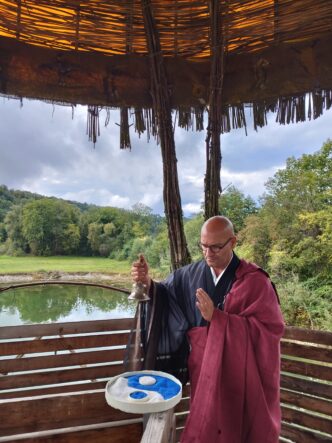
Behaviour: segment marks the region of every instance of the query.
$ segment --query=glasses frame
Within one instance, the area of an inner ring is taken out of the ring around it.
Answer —
[[[205,253],[209,250],[213,253],[215,254],[220,252],[234,237],[230,237],[225,243],[220,245],[220,244],[207,245],[203,244],[200,242],[198,242],[198,245],[202,252]]]

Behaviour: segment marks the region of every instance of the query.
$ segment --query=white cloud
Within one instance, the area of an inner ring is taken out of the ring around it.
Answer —
[[[194,186],[195,188],[199,188],[201,190],[204,184],[204,179],[203,175],[184,175],[183,179],[182,180],[183,183],[186,184]]]
[[[129,208],[139,201],[152,208],[154,212],[163,213],[163,177],[160,147],[152,138],[148,144],[144,134],[139,139],[132,129],[131,135],[132,147],[131,151],[119,149],[119,116],[118,111],[112,111],[109,126],[104,128],[105,114],[101,113],[101,135],[94,147],[86,135],[86,107],[75,107],[73,120],[71,107],[54,106],[41,102],[25,101],[22,110],[17,100],[3,100],[0,104],[0,184],[5,184],[10,188],[27,190],[45,195],[101,205],[109,205]],[[332,109],[315,121],[284,126],[274,123],[275,116],[269,115],[269,126],[255,132],[250,126],[246,137],[243,128],[221,136],[222,164],[221,180],[223,188],[231,183],[245,194],[256,198],[264,192],[264,184],[279,168],[284,167],[287,158],[317,151],[331,134],[330,125]],[[200,210],[204,192],[205,158],[205,131],[198,133],[177,128],[175,132],[179,182],[183,209],[186,215]]]
[[[200,212],[201,212],[201,203],[188,203],[183,205],[183,210],[184,214],[188,216],[192,214],[196,214]]]
[[[277,170],[282,168],[283,165],[279,166],[275,166],[263,170],[250,172],[234,172],[224,169],[221,174],[222,186],[224,189],[230,185],[234,186],[247,196],[248,195],[255,199],[263,194],[264,186],[268,179],[274,175]]]

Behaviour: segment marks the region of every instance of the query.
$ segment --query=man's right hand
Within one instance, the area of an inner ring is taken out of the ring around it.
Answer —
[[[151,279],[148,274],[149,270],[148,265],[143,254],[139,254],[139,260],[133,262],[131,270],[131,275],[134,282],[140,282],[146,285],[148,291],[151,283]]]

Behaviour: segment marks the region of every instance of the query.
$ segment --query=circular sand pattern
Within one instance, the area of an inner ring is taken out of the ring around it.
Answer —
[[[173,408],[181,399],[182,395],[182,385],[174,376],[160,371],[150,371],[146,370],[142,371],[127,372],[119,375],[109,380],[106,386],[105,395],[107,403],[111,406],[125,412],[140,414],[160,412]]]

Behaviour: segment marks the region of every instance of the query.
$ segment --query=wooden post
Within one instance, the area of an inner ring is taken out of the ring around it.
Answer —
[[[176,428],[175,423],[175,417],[174,410],[172,409],[164,412],[156,413],[150,415],[143,435],[140,443],[175,443]]]
[[[210,0],[210,9],[211,55],[210,88],[208,118],[208,123],[206,141],[206,162],[205,189],[205,207],[204,214],[205,220],[211,217],[219,214],[219,197],[221,193],[220,171],[221,167],[221,155],[220,142],[222,111],[222,91],[224,72],[224,43],[222,35],[222,27],[220,2],[217,0]]]
[[[191,259],[185,237],[183,225],[183,219],[177,169],[177,162],[174,137],[169,90],[166,71],[158,33],[153,14],[151,0],[142,0],[142,11],[148,48],[150,55],[151,83],[151,90],[153,105],[161,148],[163,165],[163,181],[164,185],[163,192],[164,201],[170,247],[171,262],[173,270],[191,262]]]

